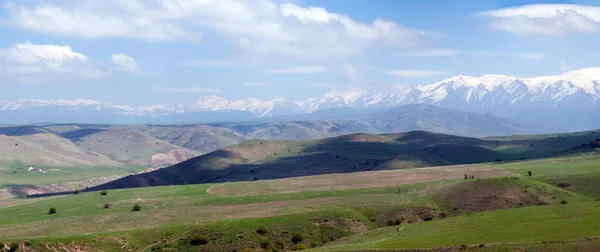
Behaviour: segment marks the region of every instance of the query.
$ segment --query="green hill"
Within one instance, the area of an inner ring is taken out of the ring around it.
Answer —
[[[517,160],[573,154],[573,152],[566,152],[600,136],[600,133],[542,138],[535,138],[523,140],[497,139],[479,139],[439,134],[421,131],[416,131],[399,134],[381,135],[355,134],[317,140],[295,141],[271,141],[255,140],[232,146],[197,157],[170,167],[149,173],[131,176],[96,187],[92,190],[164,185],[174,185],[186,183],[209,183],[233,181],[246,181],[326,174],[378,170],[402,169],[422,167],[428,165],[453,165]],[[575,152],[591,152],[591,148],[582,148]]]
[[[600,230],[595,221],[600,215],[600,206],[595,200],[596,192],[588,189],[599,185],[597,181],[578,178],[600,174],[600,155],[585,155],[504,163],[467,165],[336,174],[245,182],[155,187],[109,190],[104,196],[98,192],[86,192],[58,197],[13,201],[7,205],[0,205],[0,244],[17,245],[25,251],[231,251],[262,251],[271,250],[288,251],[301,248],[323,251],[405,250],[426,249],[434,251],[597,251],[600,245],[597,235]],[[236,162],[265,162],[269,159],[259,147],[234,157]],[[344,141],[382,141],[381,136],[358,135],[344,137]],[[570,186],[544,183],[549,180],[569,182]],[[134,204],[141,205],[140,211],[131,211]],[[265,147],[271,150],[279,148],[275,143]],[[473,175],[474,179],[464,179],[463,174]],[[48,214],[49,208],[56,208],[56,213]],[[532,177],[527,174],[528,170],[534,171]]]

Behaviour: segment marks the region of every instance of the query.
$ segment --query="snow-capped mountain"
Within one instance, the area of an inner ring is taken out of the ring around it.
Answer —
[[[59,110],[61,117],[70,112],[100,113],[107,115],[135,118],[156,117],[194,112],[199,113],[203,112],[242,111],[256,117],[267,117],[283,115],[306,114],[325,109],[342,108],[364,109],[393,107],[415,103],[433,104],[443,107],[481,113],[489,113],[506,117],[525,117],[525,119],[534,119],[533,115],[561,111],[585,111],[579,117],[600,111],[600,68],[588,68],[564,73],[560,75],[529,78],[521,78],[502,75],[484,75],[479,77],[467,76],[457,76],[430,84],[417,86],[407,86],[393,93],[387,93],[355,87],[335,89],[319,97],[310,98],[300,101],[293,101],[282,98],[264,101],[253,98],[242,100],[229,100],[215,95],[202,97],[195,101],[150,105],[136,108],[89,100],[30,100],[0,101],[0,121],[10,123],[10,120],[3,119],[7,113],[14,117],[28,111],[43,111],[47,116],[49,111]]]

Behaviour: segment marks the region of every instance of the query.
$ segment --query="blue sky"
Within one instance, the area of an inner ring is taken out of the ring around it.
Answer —
[[[333,88],[351,85],[393,92],[405,85],[427,84],[456,75],[480,75],[488,73],[524,76],[554,75],[573,69],[599,66],[600,1],[546,1],[542,6],[535,1],[409,0],[404,1],[388,0],[262,0],[258,1],[226,0],[203,1],[195,0],[84,0],[10,1],[0,2],[0,100],[27,99],[90,99],[135,106],[178,101],[190,101],[205,95],[217,95],[229,99],[244,99],[250,97],[266,100],[282,97],[297,100],[320,95]]]

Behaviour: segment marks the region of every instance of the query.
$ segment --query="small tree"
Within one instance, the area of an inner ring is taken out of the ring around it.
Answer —
[[[267,228],[263,226],[259,226],[256,231],[257,234],[261,234],[262,235],[267,233],[268,232]]]
[[[291,239],[292,243],[297,244],[303,241],[303,238],[301,234],[297,233],[293,235]]]
[[[132,211],[133,212],[142,210],[141,209],[141,205],[137,204],[135,204],[132,208],[131,212]]]
[[[73,191],[73,194],[77,195],[78,194],[81,192],[78,188],[77,190]]]
[[[528,172],[529,177],[530,176],[532,176],[532,171],[530,169]]]
[[[191,245],[196,246],[208,244],[209,240],[206,237],[197,235],[191,238],[190,243]]]
[[[16,252],[19,248],[19,244],[15,242],[12,242],[8,244],[8,250],[6,251],[12,252]]]
[[[106,196],[107,195],[107,191],[105,190],[103,191],[101,191],[100,194],[102,196]]]
[[[51,214],[56,214],[57,210],[56,208],[52,207],[50,208],[49,209],[48,214],[53,215]]]
[[[294,251],[298,251],[307,249],[306,245],[302,244],[296,244],[293,248],[292,250]]]

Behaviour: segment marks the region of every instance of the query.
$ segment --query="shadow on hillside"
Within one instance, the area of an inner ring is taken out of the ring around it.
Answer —
[[[35,134],[46,133],[47,131],[40,127],[34,126],[9,126],[3,127],[5,126],[1,127],[0,128],[0,135],[13,136],[22,136],[31,135]]]
[[[82,129],[74,131],[64,133],[62,136],[72,141],[76,141],[77,140],[93,134],[99,133],[105,131],[104,129],[87,128],[83,128],[85,129]]]

